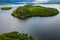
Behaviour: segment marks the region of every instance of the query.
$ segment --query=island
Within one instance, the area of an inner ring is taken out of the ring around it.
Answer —
[[[1,10],[8,10],[12,9],[12,7],[2,7]]]
[[[17,8],[17,9],[12,12],[12,16],[22,19],[25,19],[29,17],[39,16],[40,17],[47,17],[54,16],[60,13],[59,12],[57,9],[53,8],[45,7],[41,6],[37,5],[39,6],[35,6],[28,4],[27,5],[21,6]]]
[[[5,33],[0,35],[0,40],[35,40],[32,36],[24,33],[19,33],[16,31],[12,31],[14,32]]]

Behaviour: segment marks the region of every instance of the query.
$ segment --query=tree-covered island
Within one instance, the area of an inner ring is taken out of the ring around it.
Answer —
[[[17,9],[12,12],[12,16],[23,19],[34,16],[47,17],[53,16],[59,14],[59,11],[57,9],[53,8],[46,7],[40,6],[27,5],[23,6],[21,6],[17,8]]]
[[[19,33],[16,31],[12,32],[6,33],[0,35],[0,40],[35,40],[34,37],[33,37],[30,35],[23,33]]]
[[[1,10],[8,10],[12,9],[12,7],[2,7]]]

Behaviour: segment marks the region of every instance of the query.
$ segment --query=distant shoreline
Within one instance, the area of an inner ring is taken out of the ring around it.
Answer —
[[[0,8],[3,7],[17,7],[27,5],[25,4],[0,4]],[[35,5],[42,5],[40,6],[49,5],[53,5],[51,6],[56,5],[60,5],[60,4],[32,4]],[[50,6],[45,6],[48,7]]]
[[[60,4],[60,3],[0,3],[0,5],[9,5],[14,4],[12,5],[17,4]]]

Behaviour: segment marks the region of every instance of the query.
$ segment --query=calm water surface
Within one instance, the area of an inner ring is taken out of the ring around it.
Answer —
[[[16,18],[15,19],[12,15],[11,17],[11,14],[13,11],[14,10],[19,6],[23,6],[25,4],[21,5],[0,5],[0,8],[6,6],[11,6],[13,8],[10,10],[6,10],[8,11],[4,10],[6,11],[0,9],[0,33],[10,32],[13,31],[17,31],[21,33],[24,33],[31,34],[36,37],[37,40],[60,40],[60,14],[57,15],[52,17],[33,17],[23,20]],[[60,13],[60,4],[46,4],[41,6],[49,7],[56,8],[59,10]],[[40,4],[34,4],[37,5],[42,5]]]

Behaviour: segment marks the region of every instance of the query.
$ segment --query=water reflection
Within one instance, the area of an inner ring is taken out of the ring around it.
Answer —
[[[16,9],[16,7],[14,7],[10,10],[4,11],[0,9],[0,33],[8,32],[13,31],[18,31],[22,33],[22,32],[30,34],[33,34],[38,40],[42,39],[40,40],[60,40],[60,14],[57,15],[52,17],[32,17],[25,20],[20,20],[22,19],[15,18],[12,16],[11,15],[12,11]],[[60,7],[59,9],[60,5],[53,5],[53,7],[58,9],[60,12]],[[45,6],[50,6],[51,8],[51,5],[42,5]]]

